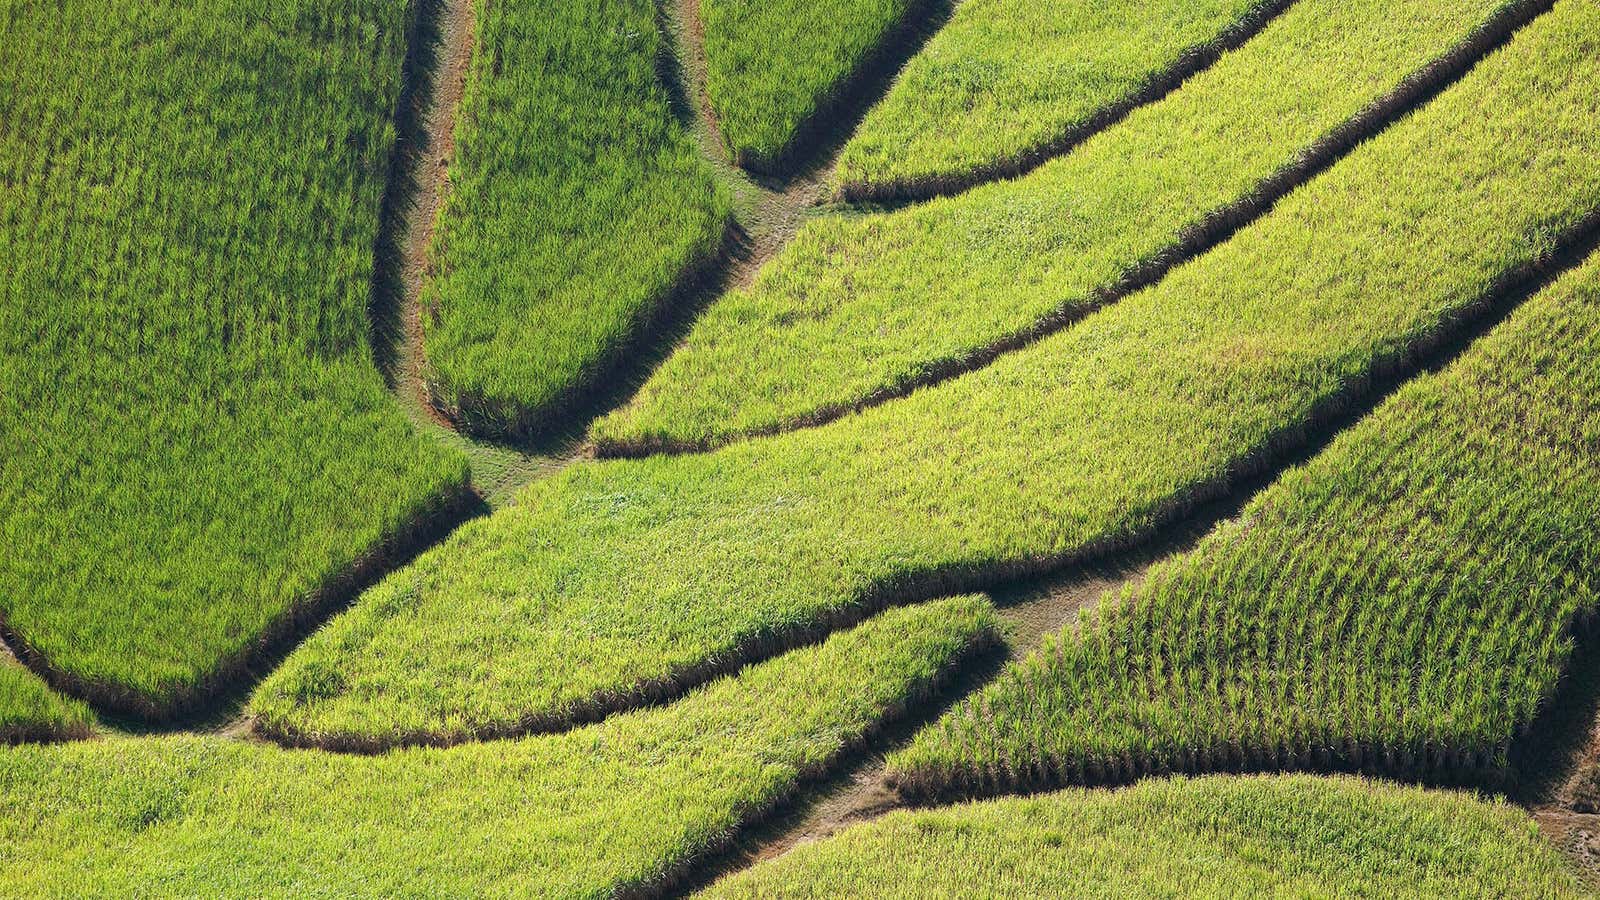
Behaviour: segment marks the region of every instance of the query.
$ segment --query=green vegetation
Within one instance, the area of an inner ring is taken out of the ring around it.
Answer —
[[[922,811],[902,811],[805,846],[713,886],[703,897],[819,897],[1049,896],[1053,897],[1196,896],[1579,897],[1586,893],[1524,813],[1501,802],[1340,777],[1279,776],[1150,781],[1120,792],[1080,791]]]
[[[439,740],[550,725],[663,694],[834,621],[847,621],[885,603],[962,590],[1007,575],[1049,568],[1144,536],[1258,468],[1424,347],[1482,311],[1509,281],[1538,268],[1600,208],[1600,96],[1587,87],[1600,78],[1600,6],[1566,0],[1448,92],[1289,197],[1258,223],[1162,282],[984,369],[824,428],[740,443],[709,454],[578,464],[525,490],[512,507],[472,524],[369,593],[300,648],[252,699],[266,731],[295,740],[339,743]]]
[[[88,708],[79,701],[62,697],[31,672],[4,657],[4,651],[0,649],[0,745],[22,741],[66,739],[87,737],[92,727],[93,718]]]
[[[1504,764],[1507,747],[1552,695],[1571,655],[1573,623],[1600,607],[1600,481],[1594,473],[1600,442],[1600,258],[1600,253],[1538,296],[1441,374],[1413,381],[1304,468],[1292,471],[1191,553],[1153,572],[1139,589],[1050,641],[965,706],[926,731],[891,763],[902,783],[918,791],[986,789],[1127,777],[1151,769],[1319,765],[1451,774],[1479,766]]]
[[[1210,56],[1206,52],[1286,4],[1259,0],[1182,0],[1097,2],[1090,0],[969,0],[958,5],[952,18],[904,68],[890,93],[870,111],[842,152],[833,179],[847,198],[858,199],[919,196],[1024,169],[1028,164],[1054,154],[1138,102],[1173,85]]]
[[[1504,29],[1534,4],[1489,0],[1301,0],[1238,51],[1229,54],[1164,101],[1135,111],[1126,121],[1025,178],[889,214],[815,217],[749,289],[730,292],[705,312],[681,348],[649,380],[632,405],[598,422],[592,432],[603,453],[629,454],[658,447],[702,447],[820,420],[962,370],[1057,327],[1155,277],[1294,182],[1311,163],[1341,147],[1369,122],[1452,69],[1440,62]]]
[[[434,273],[423,290],[425,346],[436,403],[466,428],[485,434],[518,436],[545,428],[623,360],[673,296],[720,249],[732,203],[673,109],[656,67],[663,50],[652,0],[584,0],[558,4],[474,2],[479,6],[477,46],[456,128],[457,154],[431,253]]]
[[[748,0],[699,0],[705,51],[705,91],[724,143],[738,166],[769,172],[785,164],[790,153],[828,106],[838,100],[851,79],[870,65],[873,56],[909,18],[930,8],[938,0],[850,0],[755,2]]]
[[[403,4],[373,0],[206,0],[182,4],[65,0],[7,5],[0,22],[0,418],[0,614],[56,681],[107,705],[147,715],[166,714],[214,687],[305,612],[325,602],[407,544],[466,489],[463,460],[417,438],[372,365],[367,312],[380,198],[388,166],[407,25]]]
[[[740,825],[761,815],[908,704],[922,700],[966,653],[993,637],[994,615],[981,598],[960,598],[892,612],[816,647],[799,650],[702,689],[668,707],[629,714],[561,735],[360,757],[189,737],[115,740],[0,752],[0,893],[26,897],[99,895],[270,896],[313,894],[346,896],[447,895],[611,896],[630,887],[658,884],[729,839]]]

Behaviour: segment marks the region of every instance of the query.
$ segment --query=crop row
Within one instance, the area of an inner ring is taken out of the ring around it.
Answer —
[[[789,795],[801,781],[826,773],[836,759],[910,705],[923,701],[964,657],[995,639],[995,614],[980,598],[962,598],[892,611],[854,630],[712,684],[666,708],[640,711],[566,734],[440,750],[420,749],[371,757],[292,751],[251,743],[194,737],[136,738],[0,750],[0,894],[29,897],[127,895],[246,897],[314,894],[343,896],[450,895],[614,896],[631,888],[659,886]]]
[[[789,167],[822,126],[822,122],[871,71],[943,0],[784,0],[754,4],[745,0],[698,0],[705,55],[705,91],[719,132],[735,164],[762,173]]]
[[[0,747],[10,743],[25,741],[69,739],[86,737],[92,728],[93,718],[86,706],[78,701],[62,697],[31,672],[5,657],[4,649],[0,649]]]
[[[889,603],[970,589],[998,578],[1051,568],[1137,540],[1265,466],[1372,391],[1373,380],[1413,371],[1417,357],[1507,300],[1513,286],[1556,265],[1551,250],[1587,232],[1600,208],[1600,97],[1586,88],[1600,75],[1600,58],[1586,42],[1600,30],[1600,6],[1565,0],[1447,92],[1281,202],[1267,217],[1156,285],[979,371],[823,428],[737,444],[708,454],[578,464],[527,488],[510,508],[469,525],[367,594],[302,646],[251,699],[263,731],[290,741],[365,746],[412,741],[438,742],[562,725],[665,694]]]
[[[1204,896],[1577,897],[1586,895],[1557,852],[1530,827],[1526,814],[1501,802],[1342,777],[1258,776],[1151,781],[1117,792],[1081,791],[898,813],[794,850],[716,885],[701,897],[778,898],[989,896],[1109,897],[1116,896]]]
[[[886,200],[948,192],[978,180],[1023,171],[1151,98],[1159,96],[1213,60],[1223,48],[1249,35],[1291,0],[1164,0],[1157,2],[1067,0],[968,0],[900,73],[891,91],[868,113],[843,150],[831,179],[837,192],[851,200]]]
[[[1138,109],[1120,124],[1024,178],[887,214],[822,216],[812,219],[750,288],[724,294],[697,322],[680,349],[649,379],[632,404],[597,422],[593,434],[603,454],[631,455],[659,448],[697,448],[820,421],[971,368],[1078,319],[1092,309],[1153,281],[1186,257],[1209,246],[1429,89],[1456,77],[1477,54],[1549,3],[1491,0],[1300,0],[1250,41],[1158,103]]]
[[[339,598],[459,504],[468,478],[462,458],[418,440],[372,364],[367,315],[379,205],[387,172],[408,24],[402,4],[365,0],[314,3],[216,0],[179,4],[68,1],[8,5],[0,17],[0,388],[0,624],[17,635],[20,655],[59,684],[123,711],[160,716],[197,701],[258,655],[303,614]]]
[[[424,346],[435,404],[470,431],[493,436],[521,436],[547,427],[613,369],[722,248],[732,202],[675,109],[658,69],[663,47],[652,0],[590,0],[552,5],[472,1],[478,4],[477,43],[455,129],[456,155],[430,253],[430,275],[423,289]]]
[[[914,793],[1032,787],[1063,782],[1120,781],[1148,771],[1299,767],[1368,769],[1448,779],[1506,765],[1508,747],[1552,698],[1572,651],[1574,626],[1600,607],[1600,477],[1600,252],[1539,295],[1445,371],[1411,383],[1306,466],[1291,472],[1188,555],[1155,570],[1139,589],[1056,637],[963,708],[928,730],[892,763],[898,780]]]

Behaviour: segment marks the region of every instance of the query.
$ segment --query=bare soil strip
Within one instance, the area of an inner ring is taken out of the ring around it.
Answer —
[[[1237,232],[1263,217],[1284,197],[1331,167],[1356,147],[1429,101],[1466,75],[1483,58],[1509,41],[1516,31],[1551,8],[1555,0],[1524,0],[1506,7],[1470,37],[1434,63],[1414,73],[1390,93],[1361,111],[1312,147],[1297,160],[1261,183],[1251,194],[1209,216],[1205,221],[1181,235],[1172,249],[1127,271],[1117,283],[1098,290],[1089,302],[1045,316],[1028,326],[962,357],[927,366],[918,376],[898,385],[880,389],[855,402],[829,406],[774,426],[708,442],[652,442],[636,445],[608,444],[592,452],[609,459],[708,452],[734,441],[818,427],[986,367],[1000,357],[1028,347],[1083,320],[1091,314],[1161,281],[1168,273],[1231,239]]]
[[[1021,177],[1054,158],[1066,154],[1097,133],[1113,126],[1139,107],[1158,102],[1177,89],[1188,79],[1212,66],[1226,53],[1238,48],[1255,36],[1293,4],[1296,0],[1264,0],[1248,14],[1212,40],[1188,49],[1165,70],[1153,74],[1139,90],[1108,106],[1044,144],[1019,156],[985,165],[967,175],[925,179],[910,183],[866,184],[847,184],[840,187],[838,199],[846,202],[891,206],[902,206],[960,193],[989,182]]]

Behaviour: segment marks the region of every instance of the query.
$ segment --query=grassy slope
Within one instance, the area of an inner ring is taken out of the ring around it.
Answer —
[[[958,6],[952,18],[904,68],[890,93],[869,112],[842,152],[833,180],[847,197],[881,197],[921,193],[931,186],[961,181],[996,170],[1056,145],[1106,110],[1128,102],[1164,73],[1264,8],[1258,0],[1167,0],[1154,4],[1129,0],[1107,3],[1090,0],[969,0]]]
[[[1412,382],[1308,465],[1287,475],[1188,555],[1152,573],[1136,593],[1052,640],[972,702],[926,732],[892,763],[902,782],[923,789],[1037,785],[1086,777],[1128,777],[1127,766],[1192,767],[1330,764],[1456,771],[1464,763],[1504,762],[1506,748],[1553,695],[1572,651],[1571,625],[1600,606],[1600,472],[1600,252],[1536,297],[1444,372]]]
[[[629,702],[641,685],[665,689],[831,616],[849,617],[878,602],[957,589],[1010,572],[1046,567],[1146,534],[1299,438],[1302,428],[1366,390],[1368,380],[1482,305],[1501,275],[1542,260],[1557,238],[1600,208],[1600,99],[1585,87],[1600,76],[1600,57],[1585,34],[1600,33],[1600,7],[1568,0],[1456,87],[1281,203],[1270,216],[1164,281],[988,368],[828,427],[735,445],[711,454],[580,464],[527,489],[512,508],[470,525],[377,588],[300,648],[251,700],[267,728],[305,738],[440,739],[538,724]]]
[[[779,167],[820,111],[839,96],[843,87],[908,15],[931,4],[930,0],[768,0],[700,0],[706,62],[706,93],[722,136],[736,164],[765,172]]]
[[[463,460],[418,440],[371,363],[366,314],[378,211],[393,137],[392,118],[405,44],[404,4],[359,0],[330,3],[214,0],[188,4],[66,2],[9,4],[0,18],[0,388],[0,607],[10,626],[66,679],[89,683],[97,699],[155,713],[213,679],[326,583],[431,516],[441,496],[459,496],[467,479]]]
[[[601,724],[550,737],[359,757],[198,738],[129,739],[0,752],[0,895],[28,896],[101,894],[255,896],[313,893],[342,896],[479,895],[603,896],[627,886],[655,882],[723,842],[746,820],[759,815],[897,711],[924,695],[976,643],[993,639],[994,615],[981,598],[960,598],[892,612],[846,633],[708,686],[669,707],[615,717]]]
[[[714,445],[744,434],[774,430],[863,402],[885,391],[896,393],[973,354],[1097,305],[1129,275],[1163,261],[1214,215],[1252,195],[1264,182],[1296,164],[1304,152],[1496,16],[1505,0],[1301,0],[1257,36],[1165,100],[1135,111],[1126,121],[1025,178],[889,214],[814,218],[750,289],[731,292],[707,310],[678,351],[647,382],[632,404],[597,423],[593,432],[603,451],[665,444]]]
[[[586,0],[555,4],[479,2],[477,45],[457,128],[457,158],[451,169],[452,190],[440,216],[432,253],[435,273],[425,287],[425,347],[437,401],[471,429],[491,434],[520,433],[544,426],[622,357],[680,283],[718,251],[730,213],[730,198],[698,151],[694,138],[675,114],[657,70],[663,44],[651,0]]]
[[[19,665],[5,658],[0,650],[0,745],[15,741],[32,740],[50,740],[87,737],[93,724],[93,718],[88,708],[79,701],[64,697],[53,691],[39,678]]]
[[[901,811],[791,852],[712,887],[704,897],[1165,896],[1378,896],[1398,897],[1497,896],[1583,897],[1574,875],[1521,811],[1496,802],[1340,777],[1225,777],[1147,782],[1123,791],[1072,792],[923,811]]]

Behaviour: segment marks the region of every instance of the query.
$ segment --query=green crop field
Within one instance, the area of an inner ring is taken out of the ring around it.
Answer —
[[[1074,792],[891,815],[797,850],[729,880],[700,896],[726,898],[983,896],[1209,896],[1576,897],[1584,895],[1555,852],[1540,843],[1518,811],[1463,795],[1381,785],[1352,779],[1297,777],[1154,781],[1120,792]]]
[[[781,0],[775,3],[746,0],[688,0],[698,5],[703,42],[705,94],[722,140],[735,164],[766,173],[790,165],[798,143],[819,126],[817,119],[831,105],[838,103],[854,78],[859,78],[889,34],[944,0]]]
[[[740,443],[713,453],[576,465],[525,490],[511,508],[470,525],[374,590],[302,646],[257,692],[252,704],[270,732],[299,740],[361,745],[441,741],[551,727],[664,694],[840,617],[848,620],[875,606],[989,584],[1000,578],[1054,567],[1142,536],[1300,440],[1303,432],[1359,398],[1371,382],[1485,307],[1490,287],[1547,260],[1551,250],[1600,209],[1600,98],[1585,87],[1600,71],[1600,55],[1579,52],[1596,9],[1574,4],[1540,21],[1448,93],[1289,197],[1262,221],[1158,284],[988,368],[827,427]],[[1405,234],[1396,231],[1396,198],[1404,198]]]
[[[0,0],[0,897],[916,897],[1600,897],[1600,91],[1600,0],[834,0],[813,4],[743,0],[112,0]]]
[[[1031,162],[1052,156],[1147,94],[1160,92],[1205,61],[1209,50],[1287,4],[1254,0],[1169,0],[1160,4],[1079,0],[968,0],[958,5],[951,20],[901,72],[892,90],[869,112],[842,152],[834,178],[837,191],[853,199],[885,199],[927,195],[1026,168]]]
[[[274,893],[602,896],[670,880],[677,869],[729,839],[742,821],[762,813],[910,703],[935,691],[944,673],[988,639],[994,615],[983,601],[967,597],[893,612],[851,631],[708,686],[666,709],[638,712],[560,735],[367,757],[289,750],[197,737],[132,738],[0,753],[0,894],[16,896],[165,895],[258,897]]]
[[[1382,0],[1302,0],[1248,44],[1173,94],[1027,177],[885,215],[834,215],[814,218],[751,287],[724,295],[699,320],[682,348],[659,369],[631,404],[599,422],[593,432],[603,452],[627,454],[663,447],[702,447],[819,420],[953,373],[1076,319],[1183,256],[1217,228],[1234,224],[1307,160],[1339,146],[1345,128],[1410,92],[1429,69],[1497,22],[1532,5],[1494,0],[1404,0],[1404,12]]]
[[[326,4],[210,0],[195,4],[8,2],[0,18],[0,429],[0,619],[52,679],[117,709],[161,715],[221,687],[296,617],[327,605],[351,580],[435,528],[463,492],[466,472],[461,458],[416,438],[373,365],[367,311],[379,206],[387,172],[408,22],[401,4],[352,0]]]
[[[675,112],[656,71],[663,46],[650,0],[583,0],[554,6],[473,0],[480,9],[477,53],[468,75],[448,196],[440,215],[423,302],[424,346],[436,403],[475,434],[520,435],[546,428],[621,364],[647,328],[718,250],[728,221],[730,199]]]
[[[1600,252],[1532,300],[1444,372],[1412,382],[1305,467],[1290,472],[1192,553],[1153,572],[1139,589],[1055,638],[966,707],[923,735],[892,763],[902,783],[929,791],[1073,780],[1121,780],[1148,769],[1330,765],[1445,774],[1505,764],[1508,747],[1552,696],[1568,663],[1577,623],[1600,612],[1600,480],[1595,477],[1600,428]]]
[[[94,720],[88,707],[79,701],[63,697],[49,688],[40,678],[14,662],[0,657],[0,746],[30,740],[43,741],[86,737],[90,732]]]

